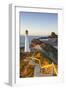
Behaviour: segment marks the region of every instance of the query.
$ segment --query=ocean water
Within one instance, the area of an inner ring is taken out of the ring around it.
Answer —
[[[25,36],[20,36],[20,47],[24,47],[25,45]],[[29,44],[31,43],[31,40],[35,38],[36,39],[40,38],[41,37],[43,36],[28,36]],[[48,37],[46,36],[42,37],[44,38]]]

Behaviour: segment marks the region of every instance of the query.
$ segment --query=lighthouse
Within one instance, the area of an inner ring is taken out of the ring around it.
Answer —
[[[28,32],[28,30],[26,30],[25,33],[25,52],[30,52],[29,43]]]

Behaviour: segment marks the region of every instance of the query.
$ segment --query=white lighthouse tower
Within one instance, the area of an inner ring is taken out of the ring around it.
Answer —
[[[28,34],[28,30],[26,30],[25,33],[25,52],[30,52],[29,43]]]

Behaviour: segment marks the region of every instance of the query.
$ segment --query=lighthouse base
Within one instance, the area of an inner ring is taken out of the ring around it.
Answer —
[[[25,52],[30,52],[29,43],[28,36],[26,34],[25,39]]]

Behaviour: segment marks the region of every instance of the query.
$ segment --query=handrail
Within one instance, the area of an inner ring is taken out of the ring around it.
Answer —
[[[41,69],[46,68],[53,67],[55,73],[57,76],[57,71],[55,66],[54,63],[47,65],[41,66],[40,59],[34,58],[35,57],[30,57],[30,59],[34,59],[38,61],[39,61],[39,66],[40,64]]]

